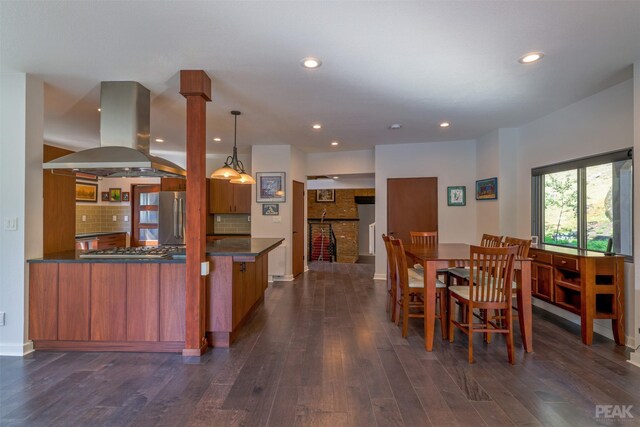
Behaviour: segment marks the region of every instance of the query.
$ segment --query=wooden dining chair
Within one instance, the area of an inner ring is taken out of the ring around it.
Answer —
[[[410,231],[411,243],[415,245],[434,246],[438,245],[438,231],[431,231],[427,232],[423,231]],[[442,280],[445,284],[448,283],[448,269],[438,269],[437,272],[438,277]],[[419,264],[415,264],[414,267],[418,270],[422,270],[423,266]]]
[[[409,318],[424,318],[424,276],[413,269],[408,268],[406,256],[402,241],[398,239],[390,239],[396,263],[397,282],[396,303],[395,319],[397,324],[400,322],[400,312],[402,316],[402,336],[406,337],[408,333],[408,324]],[[447,336],[446,331],[447,326],[446,319],[446,284],[436,278],[436,303],[439,303],[439,312],[435,317],[440,319],[441,327],[441,331],[443,339]]]
[[[396,298],[397,280],[396,263],[393,250],[390,241],[395,238],[382,234],[382,238],[386,249],[388,266],[387,275],[387,299],[386,310],[390,315],[390,320],[395,320]]]
[[[437,245],[438,241],[438,232],[436,231],[427,232],[421,231],[410,231],[410,235],[412,244],[416,244],[428,246],[433,246]]]
[[[512,281],[514,266],[514,259],[518,250],[516,246],[504,247],[493,247],[471,246],[470,251],[470,274],[468,286],[449,286],[449,341],[454,342],[454,326],[461,329],[468,337],[468,357],[469,363],[473,363],[473,333],[484,333],[486,340],[489,333],[501,333],[507,335],[506,342],[509,363],[514,364],[512,304]],[[504,310],[505,314],[504,325],[500,325],[486,315],[489,309]],[[461,310],[466,310],[466,321],[457,322],[454,318],[453,313],[456,301],[461,305]],[[474,309],[480,309],[480,314],[475,314]],[[480,318],[480,323],[474,322],[474,318]]]
[[[516,256],[522,258],[527,258],[531,244],[531,239],[523,239],[506,236],[503,241],[502,245],[507,247],[514,246],[518,248],[517,251]],[[499,310],[495,310],[493,319],[502,322],[505,317],[505,313]],[[517,290],[517,275],[521,273],[515,270],[512,279],[512,287],[514,295]],[[513,306],[514,309],[518,310],[518,307]]]
[[[452,283],[452,279],[454,279],[456,285],[459,285],[461,281],[463,284],[467,282],[469,277],[469,267],[451,267],[448,272],[448,280],[447,282],[450,286]],[[498,247],[502,245],[503,236],[498,236],[484,233],[482,237],[480,244],[481,247]]]

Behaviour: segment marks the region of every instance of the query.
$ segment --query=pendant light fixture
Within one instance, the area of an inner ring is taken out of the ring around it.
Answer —
[[[238,160],[236,143],[237,135],[237,117],[242,112],[233,110],[231,113],[234,117],[234,144],[232,154],[232,156],[228,156],[223,166],[216,170],[211,174],[211,178],[218,179],[225,179],[230,180],[231,183],[236,184],[255,184],[253,177],[245,172],[244,166],[242,162]]]

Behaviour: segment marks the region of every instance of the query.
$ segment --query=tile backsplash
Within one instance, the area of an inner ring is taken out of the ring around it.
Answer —
[[[131,232],[131,208],[128,206],[116,206],[98,205],[76,204],[76,234],[81,234],[99,232]],[[129,216],[128,221],[124,221],[124,216]],[[115,215],[117,221],[112,221]],[[84,215],[85,221],[82,220]]]
[[[217,234],[251,234],[251,224],[249,219],[249,215],[235,214],[215,214],[214,232]]]

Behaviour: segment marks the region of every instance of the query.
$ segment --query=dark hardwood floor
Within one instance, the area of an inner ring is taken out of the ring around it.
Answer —
[[[516,333],[516,365],[509,366],[503,337],[495,337],[490,345],[483,344],[478,333],[474,347],[476,364],[467,364],[467,337],[457,332],[455,344],[441,341],[438,325],[434,352],[424,352],[421,320],[413,320],[408,339],[401,338],[399,328],[386,320],[384,283],[372,281],[373,265],[313,264],[310,271],[295,281],[271,284],[264,303],[231,349],[213,349],[201,358],[183,359],[180,355],[141,353],[83,353],[37,352],[23,358],[0,357],[0,426],[79,426],[88,425],[125,426],[224,426],[241,425],[302,426],[485,425],[489,426],[518,425],[580,426],[599,425],[637,425],[640,420],[640,369],[626,362],[625,349],[602,337],[595,337],[593,347],[581,345],[579,328],[536,309],[534,320],[534,354],[524,354]],[[596,419],[596,405],[633,405],[633,419]]]

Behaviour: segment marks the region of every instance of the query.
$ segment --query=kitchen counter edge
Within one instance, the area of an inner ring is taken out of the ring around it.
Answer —
[[[281,244],[284,238],[230,238],[208,243],[206,246],[206,256],[237,256],[254,257],[270,251]],[[58,263],[185,263],[185,257],[147,259],[143,258],[80,258],[79,255],[86,251],[78,250],[73,250],[49,254],[42,257],[27,260],[28,263],[49,263],[53,262]]]

